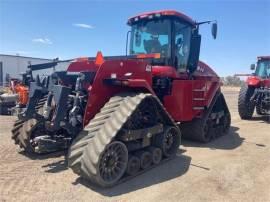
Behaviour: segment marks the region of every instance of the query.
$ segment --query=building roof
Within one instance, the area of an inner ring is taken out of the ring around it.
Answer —
[[[34,57],[24,56],[18,55],[14,55],[4,54],[0,54],[0,56],[14,57],[19,58],[17,57],[24,58],[32,59],[47,60],[53,60],[51,59],[42,58]]]

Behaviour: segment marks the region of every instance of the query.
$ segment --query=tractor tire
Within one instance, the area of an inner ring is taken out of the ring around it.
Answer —
[[[14,140],[15,144],[19,145],[24,151],[30,154],[36,153],[35,152],[34,148],[31,144],[31,131],[38,125],[38,121],[37,120],[33,118],[26,121],[19,120],[16,120],[11,131],[12,133],[12,137],[10,137]],[[39,114],[43,113],[43,107],[47,99],[47,97],[45,96],[41,99],[40,99],[36,107],[36,112],[37,110]]]
[[[151,113],[145,113],[140,109],[146,109],[143,103],[148,103],[147,100],[155,103],[154,105],[156,106],[163,117],[164,124],[176,126],[172,119],[163,107],[158,98],[150,94],[144,94],[126,93],[114,96],[106,103],[99,113],[95,116],[78,136],[74,140],[68,152],[68,163],[73,172],[99,186],[104,187],[110,187],[124,180],[128,177],[132,177],[149,169],[156,165],[159,160],[158,159],[154,162],[146,163],[146,160],[152,159],[152,155],[148,147],[141,147],[135,150],[129,150],[128,145],[129,141],[124,141],[120,139],[122,128],[129,126],[135,129],[151,122],[154,118]],[[178,144],[173,146],[179,147],[181,135],[179,130],[177,129],[176,139]],[[147,118],[149,122],[142,123]],[[152,106],[148,105],[148,109]],[[163,156],[161,152],[159,156]]]
[[[255,106],[255,104],[250,101],[250,99],[254,93],[254,90],[256,90],[252,87],[246,86],[248,85],[243,85],[240,90],[239,94],[238,103],[238,111],[241,118],[242,119],[247,120],[251,119],[254,112]]]

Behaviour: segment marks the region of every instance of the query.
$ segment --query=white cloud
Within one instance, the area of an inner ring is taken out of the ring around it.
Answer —
[[[94,26],[87,24],[80,23],[77,23],[73,24],[73,26],[80,27],[80,28],[93,29],[94,27]]]
[[[36,38],[32,40],[32,42],[46,44],[50,45],[53,44],[51,40],[47,38]]]

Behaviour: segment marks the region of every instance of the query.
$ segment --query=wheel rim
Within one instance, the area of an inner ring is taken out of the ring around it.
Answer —
[[[152,156],[150,152],[145,151],[145,152],[142,153],[140,161],[141,161],[141,165],[142,169],[145,169],[150,167],[152,162]]]
[[[131,156],[129,159],[127,169],[127,174],[132,175],[136,174],[140,169],[140,160],[139,158],[135,156]]]
[[[179,136],[178,131],[174,128],[173,127],[166,131],[164,135],[163,146],[163,152],[166,157],[167,155],[167,157],[172,155],[175,154],[179,145]]]
[[[162,157],[162,153],[161,149],[157,148],[155,148],[154,150],[153,148],[152,155],[152,160],[154,164],[157,164],[161,161]]]
[[[108,145],[102,155],[100,161],[99,168],[99,172],[100,176],[105,183],[110,184],[111,184],[117,181],[121,178],[125,171],[127,166],[128,160],[128,152],[126,147],[122,142],[116,141]]]

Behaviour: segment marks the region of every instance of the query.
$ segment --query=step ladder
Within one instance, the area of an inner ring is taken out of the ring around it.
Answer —
[[[194,111],[201,111],[205,109],[206,105],[206,99],[205,101],[206,92],[207,90],[205,85],[203,86],[201,87],[203,88],[194,88],[192,91],[192,107]]]

